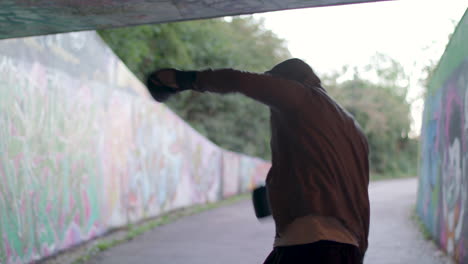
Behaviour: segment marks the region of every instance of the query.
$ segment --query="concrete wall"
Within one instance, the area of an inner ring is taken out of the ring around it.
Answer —
[[[382,1],[383,0],[316,0],[312,1],[296,0],[272,0],[268,1],[260,0],[178,0],[174,1],[162,0],[82,0],[78,1],[62,0],[1,0],[0,5],[0,39],[85,30],[157,23],[173,21],[188,20],[236,15],[297,8],[324,6]]]
[[[460,263],[468,263],[468,115],[468,13],[466,12],[458,26],[431,80],[425,104],[423,120],[420,168],[420,179],[417,209],[419,214],[438,244]]]
[[[0,41],[0,263],[23,263],[38,259],[92,238],[114,228],[184,206],[213,201],[251,189],[255,185],[262,182],[270,165],[262,160],[224,151],[200,135],[167,108],[150,100],[143,86],[93,31]]]

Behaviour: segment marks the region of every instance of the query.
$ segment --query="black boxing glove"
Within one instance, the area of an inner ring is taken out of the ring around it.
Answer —
[[[255,213],[257,218],[260,219],[267,217],[271,215],[272,215],[269,201],[267,188],[264,186],[259,186],[254,189],[252,193],[252,200],[254,208]]]
[[[194,89],[194,83],[196,79],[196,71],[181,71],[174,69],[163,69],[154,72],[149,75],[147,79],[147,88],[151,95],[155,100],[159,102],[163,102],[170,98],[174,94],[185,90]],[[159,78],[159,73],[163,71],[174,71],[174,78],[176,83],[171,85],[165,83]]]

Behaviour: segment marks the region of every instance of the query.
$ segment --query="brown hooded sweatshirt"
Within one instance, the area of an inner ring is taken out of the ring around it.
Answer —
[[[312,71],[306,72],[306,76],[286,79],[277,76],[285,76],[274,69],[266,74],[257,74],[229,69],[198,71],[194,86],[196,90],[220,93],[239,92],[269,106],[271,111],[271,133],[272,166],[267,176],[266,183],[273,216],[276,226],[276,240],[280,237],[293,222],[298,219],[311,225],[314,233],[319,232],[322,239],[355,244],[364,256],[368,246],[369,216],[368,184],[369,180],[368,145],[366,138],[353,117],[335,102],[320,85],[320,81]],[[342,231],[349,234],[353,237],[352,241],[336,239],[336,233]],[[306,220],[312,216],[313,220]],[[293,235],[294,231],[289,231]]]

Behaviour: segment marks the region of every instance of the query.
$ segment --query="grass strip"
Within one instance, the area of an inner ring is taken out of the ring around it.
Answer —
[[[420,232],[423,236],[424,239],[430,241],[428,240],[433,240],[433,237],[431,233],[424,223],[420,217],[417,212],[416,207],[414,207],[414,209],[412,211],[411,218],[416,224]]]
[[[220,207],[232,204],[250,197],[250,193],[246,193],[244,194],[238,195],[216,202],[200,205],[196,205],[167,213],[156,218],[157,219],[148,220],[138,224],[130,224],[125,228],[127,232],[124,238],[116,239],[100,239],[94,246],[89,249],[87,253],[82,255],[71,263],[76,264],[82,264],[88,261],[93,256],[99,253],[107,250],[120,244],[131,240],[141,235],[142,234],[155,228],[172,222],[183,217],[189,216]]]

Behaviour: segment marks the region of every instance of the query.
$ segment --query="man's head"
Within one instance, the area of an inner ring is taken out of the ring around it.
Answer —
[[[289,59],[280,63],[275,66],[270,70],[264,73],[274,76],[282,78],[284,79],[293,80],[303,84],[307,86],[316,86],[321,87],[321,82],[317,75],[314,72],[310,66],[303,61],[294,57],[293,59]]]

